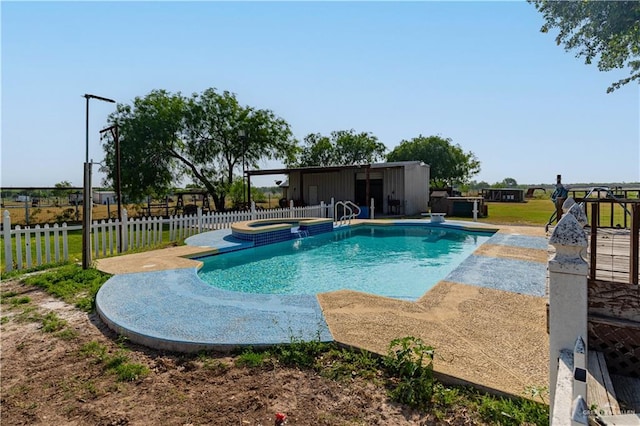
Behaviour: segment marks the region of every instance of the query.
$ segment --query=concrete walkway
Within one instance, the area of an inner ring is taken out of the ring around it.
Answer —
[[[391,339],[408,336],[418,337],[436,349],[435,372],[448,382],[469,384],[504,394],[522,395],[527,387],[548,387],[548,338],[546,330],[546,301],[543,297],[546,277],[547,243],[543,227],[503,227],[447,277],[415,303],[345,290],[311,296],[287,296],[259,295],[230,292],[204,285],[197,277],[198,260],[184,258],[243,248],[242,243],[234,240],[226,230],[204,233],[188,239],[190,245],[98,260],[98,269],[116,275],[103,285],[96,299],[99,314],[110,327],[137,342],[156,348],[181,351],[195,351],[205,349],[223,349],[244,344],[255,346],[289,342],[293,339],[318,339],[337,342],[386,355]],[[448,226],[465,226],[464,222],[446,221]],[[465,223],[474,227],[483,226],[476,223]]]

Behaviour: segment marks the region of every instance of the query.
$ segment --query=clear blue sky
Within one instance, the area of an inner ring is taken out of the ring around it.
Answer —
[[[626,71],[604,73],[556,45],[553,34],[541,34],[542,16],[527,2],[168,2],[0,2],[2,27],[2,186],[52,186],[63,179],[81,187],[85,145],[85,92],[127,103],[158,88],[187,95],[211,87],[236,93],[241,104],[269,109],[289,122],[296,137],[301,140],[306,134],[351,128],[375,134],[390,150],[402,141],[422,134],[446,136],[481,160],[482,171],[474,180],[492,183],[511,177],[524,184],[553,183],[559,172],[565,182],[640,182],[640,92],[637,83],[606,95],[608,84],[628,75]],[[104,157],[98,135],[114,105],[92,100],[90,106],[90,157],[99,162]],[[273,178],[267,177],[257,185],[272,185]],[[262,168],[281,167],[276,163],[264,163]],[[94,172],[94,184],[99,184],[102,176]]]

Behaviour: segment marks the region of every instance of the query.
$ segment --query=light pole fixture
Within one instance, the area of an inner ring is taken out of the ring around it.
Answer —
[[[86,134],[85,157],[84,167],[83,196],[83,233],[82,244],[83,248],[82,253],[82,265],[83,269],[88,269],[91,264],[91,242],[92,201],[91,184],[92,164],[89,160],[89,99],[95,99],[115,104],[115,100],[90,94],[84,94],[83,96],[86,100]]]

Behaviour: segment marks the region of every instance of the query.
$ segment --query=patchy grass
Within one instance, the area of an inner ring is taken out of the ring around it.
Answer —
[[[81,347],[80,354],[90,358],[94,358],[97,363],[102,365],[106,371],[115,373],[117,381],[123,382],[134,381],[138,380],[147,376],[150,372],[149,368],[142,364],[130,362],[125,349],[121,348],[113,354],[110,354],[107,347],[95,341],[91,341]]]
[[[274,362],[302,369],[311,369],[328,378],[339,381],[352,380],[358,378],[386,387],[391,398],[395,401],[434,415],[438,419],[446,419],[451,412],[458,410],[468,410],[476,412],[483,422],[502,425],[549,425],[549,406],[528,398],[544,399],[546,389],[538,389],[523,391],[523,398],[503,398],[481,392],[471,387],[447,386],[437,381],[433,376],[432,362],[435,350],[417,338],[410,336],[393,340],[390,344],[388,354],[383,357],[375,356],[362,350],[338,348],[335,344],[323,343],[316,341],[297,341],[292,345],[279,345],[273,348],[262,350],[246,349],[236,357],[235,365],[250,368],[272,368]]]
[[[23,279],[24,283],[41,287],[49,293],[57,297],[70,304],[74,305],[85,312],[89,312],[93,309],[95,301],[95,297],[102,284],[107,281],[111,276],[95,269],[83,269],[76,264],[67,265],[42,273],[29,276]]]

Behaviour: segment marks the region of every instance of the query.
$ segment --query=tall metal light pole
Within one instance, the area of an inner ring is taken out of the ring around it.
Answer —
[[[83,188],[83,215],[82,262],[83,269],[88,269],[91,264],[91,231],[92,201],[91,184],[92,164],[89,160],[89,99],[95,99],[111,103],[117,102],[111,99],[89,94],[82,95],[86,100],[86,139]]]

